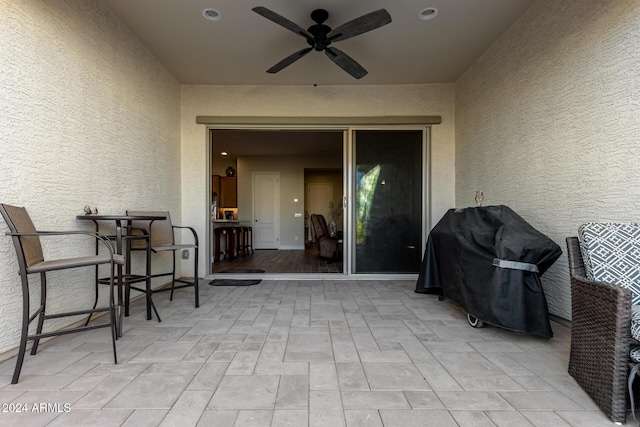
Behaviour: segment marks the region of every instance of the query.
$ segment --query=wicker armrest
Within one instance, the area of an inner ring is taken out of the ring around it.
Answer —
[[[631,304],[632,294],[630,290],[608,283],[588,280],[585,276],[584,265],[577,238],[570,236],[567,240],[567,245],[571,280],[572,318],[571,341],[571,351],[569,365],[569,372],[596,403],[614,422],[624,422],[626,414],[626,391],[628,368],[630,337]]]

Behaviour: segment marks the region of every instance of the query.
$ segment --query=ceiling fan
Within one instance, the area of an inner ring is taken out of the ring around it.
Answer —
[[[316,9],[311,14],[311,19],[316,23],[306,30],[288,19],[264,7],[253,7],[253,11],[295,33],[305,38],[310,46],[296,52],[285,58],[267,70],[268,73],[276,73],[306,55],[312,50],[323,51],[335,63],[345,71],[358,80],[368,73],[362,66],[344,52],[330,45],[335,42],[351,38],[380,27],[391,22],[391,17],[385,9],[380,9],[350,21],[333,29],[323,24],[329,18],[329,13],[323,9]]]

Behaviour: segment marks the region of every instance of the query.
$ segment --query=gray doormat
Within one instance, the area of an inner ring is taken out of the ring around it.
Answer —
[[[250,286],[259,284],[261,281],[260,279],[254,280],[247,280],[225,279],[215,279],[211,281],[210,280],[209,285],[214,286]]]

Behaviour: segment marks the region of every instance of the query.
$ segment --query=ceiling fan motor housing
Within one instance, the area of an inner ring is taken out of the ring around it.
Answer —
[[[315,37],[312,39],[307,37],[307,43],[311,46],[317,51],[321,51],[331,44],[331,40],[327,39],[327,35],[331,30],[331,28],[325,25],[321,24],[315,24],[308,28],[308,32],[312,34]]]
[[[327,38],[327,34],[331,31],[331,28],[322,24],[329,18],[329,13],[323,9],[316,9],[311,14],[312,20],[317,23],[306,30],[313,36],[313,39],[307,37],[307,43],[317,51],[322,51],[332,42]]]

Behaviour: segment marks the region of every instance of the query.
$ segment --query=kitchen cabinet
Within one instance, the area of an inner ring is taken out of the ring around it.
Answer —
[[[222,178],[218,175],[212,175],[211,180],[211,186],[212,198],[211,200],[219,203],[220,195],[220,178]]]
[[[220,177],[220,206],[223,208],[237,208],[237,177]]]
[[[218,175],[212,175],[212,182],[211,186],[212,196],[212,200],[216,199],[219,208],[237,208],[237,177],[226,177]],[[216,196],[212,195],[216,192]]]

